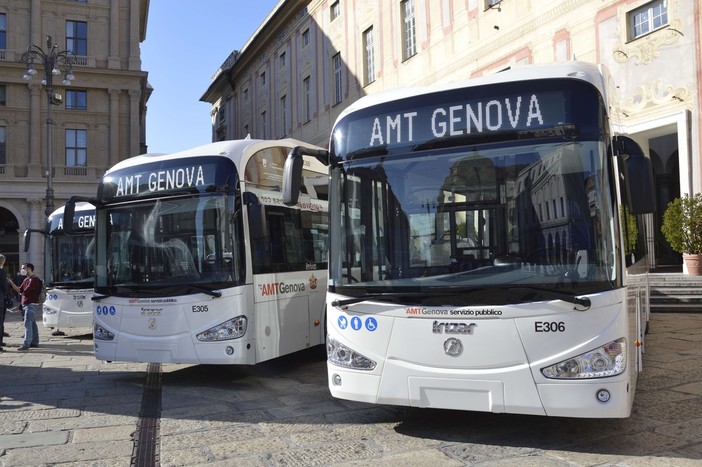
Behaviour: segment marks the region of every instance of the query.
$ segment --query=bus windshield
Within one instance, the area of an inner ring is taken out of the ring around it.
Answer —
[[[68,286],[92,288],[94,271],[94,246],[93,231],[69,236],[61,234],[47,236],[47,250],[46,269],[48,274],[46,280],[48,286]]]
[[[412,293],[413,297],[428,292],[423,303],[450,304],[452,294],[471,293],[469,301],[463,296],[455,303],[502,304],[534,299],[534,290],[547,289],[577,295],[611,289],[616,285],[618,273],[615,249],[614,219],[606,145],[600,141],[578,141],[552,138],[525,142],[495,143],[349,160],[331,169],[331,194],[340,210],[330,209],[331,247],[330,290],[353,297],[376,293]]]
[[[96,292],[106,294],[156,291],[161,294],[165,293],[182,294],[184,285],[190,285],[192,293],[238,284],[243,278],[243,263],[240,249],[241,229],[240,210],[234,211],[235,195],[212,194],[192,197],[158,198],[140,202],[113,205],[106,209],[98,211],[98,225],[107,225],[106,231],[97,233],[99,239],[98,264],[107,266],[98,269],[96,279]]]

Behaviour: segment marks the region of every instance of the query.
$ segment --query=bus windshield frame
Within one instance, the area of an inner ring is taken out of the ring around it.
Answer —
[[[76,289],[93,288],[94,280],[94,259],[95,249],[94,234],[95,210],[91,205],[89,209],[82,208],[75,211],[71,235],[66,235],[63,228],[63,212],[54,213],[49,217],[47,226],[48,230],[45,240],[45,247],[46,255],[44,276],[47,286],[69,289]]]
[[[131,297],[172,296],[214,291],[223,288],[241,285],[245,279],[244,237],[238,174],[234,164],[230,159],[206,156],[162,163],[145,164],[107,175],[100,188],[96,220],[96,265],[95,290],[98,294]]]
[[[46,277],[47,286],[54,287],[77,288],[92,288],[94,281],[94,230],[79,231],[69,236],[59,232],[50,233],[46,238],[46,248],[47,254],[45,267],[47,272]]]
[[[622,267],[618,246],[612,159],[605,103],[597,90],[588,83],[567,79],[512,82],[422,95],[362,109],[339,120],[332,133],[330,179],[330,252],[329,287],[332,292],[351,297],[384,296],[403,303],[443,306],[466,305],[502,305],[550,299],[556,293],[575,296],[606,291],[621,286]],[[404,115],[412,115],[410,132]]]

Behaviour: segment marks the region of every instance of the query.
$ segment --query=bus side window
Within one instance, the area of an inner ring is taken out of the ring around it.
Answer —
[[[310,227],[305,226],[302,230],[302,248],[304,257],[304,261],[308,263],[317,263],[316,258],[314,244],[314,239]],[[303,217],[309,218],[309,214],[305,212],[306,216],[303,215]]]
[[[264,207],[260,204],[257,202],[250,202],[247,209],[249,224],[249,235],[251,243],[252,267],[254,274],[266,272],[272,272],[270,269],[270,257],[267,251],[268,247],[267,242],[267,238],[263,222],[263,217],[265,213]]]
[[[287,262],[287,241],[285,233],[285,226],[284,215],[281,213],[269,212],[267,216],[269,236],[270,250],[271,259],[273,263],[282,265]]]

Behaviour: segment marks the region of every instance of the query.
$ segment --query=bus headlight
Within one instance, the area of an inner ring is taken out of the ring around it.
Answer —
[[[107,341],[113,340],[115,336],[114,334],[101,326],[97,324],[94,324],[93,338],[95,339]]]
[[[625,371],[626,367],[626,342],[624,338],[621,338],[577,356],[542,369],[542,373],[546,378],[559,379],[582,379],[608,377],[617,375]]]
[[[240,338],[245,335],[247,328],[247,318],[244,316],[237,316],[202,332],[196,335],[196,338],[201,341],[220,341]]]
[[[327,350],[328,360],[335,365],[347,368],[363,370],[373,370],[377,363],[331,338],[328,338],[327,343]]]

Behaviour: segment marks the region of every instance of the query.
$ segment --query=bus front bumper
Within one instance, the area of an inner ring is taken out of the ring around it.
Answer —
[[[255,363],[255,346],[251,341],[233,340],[213,342],[193,342],[190,334],[147,339],[128,335],[123,333],[119,335],[120,343],[107,340],[94,339],[94,349],[96,359],[104,361],[122,361],[160,363],[195,364],[250,365]]]
[[[383,376],[361,371],[342,368],[328,363],[328,382],[331,395],[337,398],[371,403],[443,409],[587,418],[624,418],[630,416],[632,399],[628,379],[600,379],[588,381],[564,381],[535,384],[530,370],[525,368],[495,373],[466,372],[461,376],[444,374],[439,370],[419,369],[397,362],[385,362]]]

